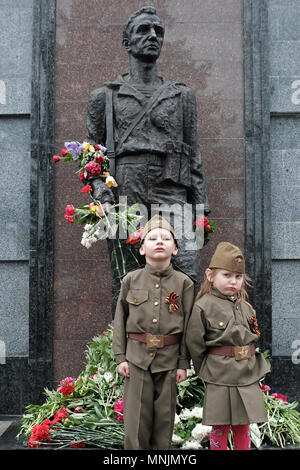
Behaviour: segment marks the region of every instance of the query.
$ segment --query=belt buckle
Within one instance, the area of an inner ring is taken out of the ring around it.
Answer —
[[[250,345],[245,345],[247,346],[235,346],[234,348],[235,358],[237,361],[247,359],[251,357]]]
[[[153,349],[160,348],[164,347],[164,336],[162,335],[157,335],[147,334],[146,339],[147,348],[149,349]]]

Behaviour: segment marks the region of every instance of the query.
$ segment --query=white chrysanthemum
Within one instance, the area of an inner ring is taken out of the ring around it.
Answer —
[[[202,419],[203,415],[203,408],[201,407],[194,407],[192,410],[192,412],[193,416],[197,418]]]
[[[191,418],[193,418],[193,413],[187,408],[186,408],[182,410],[179,416],[181,420],[187,420]]]
[[[176,445],[184,443],[183,442],[183,438],[182,438],[174,433],[172,437],[172,443]]]
[[[110,372],[105,372],[103,376],[107,383],[108,381],[108,383],[111,382],[113,379],[113,374]]]
[[[261,433],[257,424],[255,423],[251,423],[250,426],[250,431],[251,439],[254,443],[257,448],[261,447]]]
[[[207,436],[208,436],[211,431],[212,427],[211,426],[207,426],[200,423],[196,425],[191,433],[193,438],[200,442]]]
[[[176,413],[175,412],[175,416],[174,425],[178,424],[181,420],[180,419],[179,415]]]
[[[195,440],[193,440],[185,442],[181,448],[182,449],[188,450],[189,449],[196,449],[194,450],[200,449],[202,448],[201,444]]]
[[[195,371],[193,367],[190,368],[192,369],[187,369],[187,377],[193,376],[195,375]]]

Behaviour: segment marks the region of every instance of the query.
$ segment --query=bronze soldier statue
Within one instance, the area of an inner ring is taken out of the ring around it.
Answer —
[[[87,122],[88,135],[87,140],[91,143],[101,143],[107,146],[111,164],[111,171],[118,184],[117,188],[107,188],[101,178],[92,179],[93,197],[102,203],[111,204],[118,202],[120,196],[126,196],[128,205],[139,203],[148,209],[147,220],[156,213],[168,217],[163,208],[173,206],[175,219],[177,214],[183,220],[183,206],[189,203],[195,212],[196,205],[204,204],[204,214],[210,213],[207,199],[198,139],[196,100],[194,91],[182,83],[169,81],[157,74],[157,65],[164,39],[164,26],[153,7],[148,6],[140,9],[130,17],[125,26],[123,34],[123,47],[128,52],[130,68],[129,73],[119,75],[115,81],[107,83],[90,94],[88,105]],[[178,237],[179,251],[175,261],[176,266],[199,282],[200,252],[186,246],[185,227]],[[120,282],[113,269],[112,289],[113,301],[113,310],[120,286]],[[111,253],[111,240],[108,239],[108,248]],[[170,222],[176,226],[176,222],[169,218]],[[127,269],[134,269],[134,264]]]

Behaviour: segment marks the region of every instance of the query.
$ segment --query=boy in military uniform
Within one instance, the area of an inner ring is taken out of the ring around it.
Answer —
[[[194,302],[194,283],[186,274],[173,268],[171,258],[178,250],[173,228],[165,219],[158,215],[150,219],[145,226],[141,239],[140,253],[145,256],[146,262],[145,267],[129,272],[123,279],[116,309],[113,340],[113,348],[119,373],[125,376],[124,398],[125,450],[170,449],[173,431],[177,391],[176,384],[186,379],[186,370],[189,366],[189,359],[185,343],[185,327]]]
[[[255,312],[252,307],[247,301],[247,294],[245,288],[245,262],[243,254],[239,248],[227,242],[221,242],[217,247],[208,268],[205,272],[207,277],[197,296],[187,328],[186,335],[186,341],[195,367],[195,371],[206,384],[203,412],[203,424],[212,425],[212,430],[210,438],[210,449],[215,450],[226,450],[228,433],[232,426],[235,449],[246,450],[250,448],[250,442],[249,423],[267,422],[267,415],[264,405],[263,395],[258,382],[270,370],[262,353],[256,351],[255,344],[260,336]]]

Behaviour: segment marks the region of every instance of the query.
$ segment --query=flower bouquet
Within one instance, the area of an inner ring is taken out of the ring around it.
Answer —
[[[65,142],[64,147],[61,152],[61,156],[57,155],[53,155],[53,162],[56,163],[62,160],[62,161],[67,162],[74,161],[79,163],[79,169],[77,172],[80,181],[84,183],[92,178],[102,176],[105,180],[105,184],[109,187],[117,187],[117,184],[114,178],[110,175],[109,168],[109,159],[106,154],[105,156],[106,148],[99,144],[92,145],[87,142],[80,143],[75,141]]]

